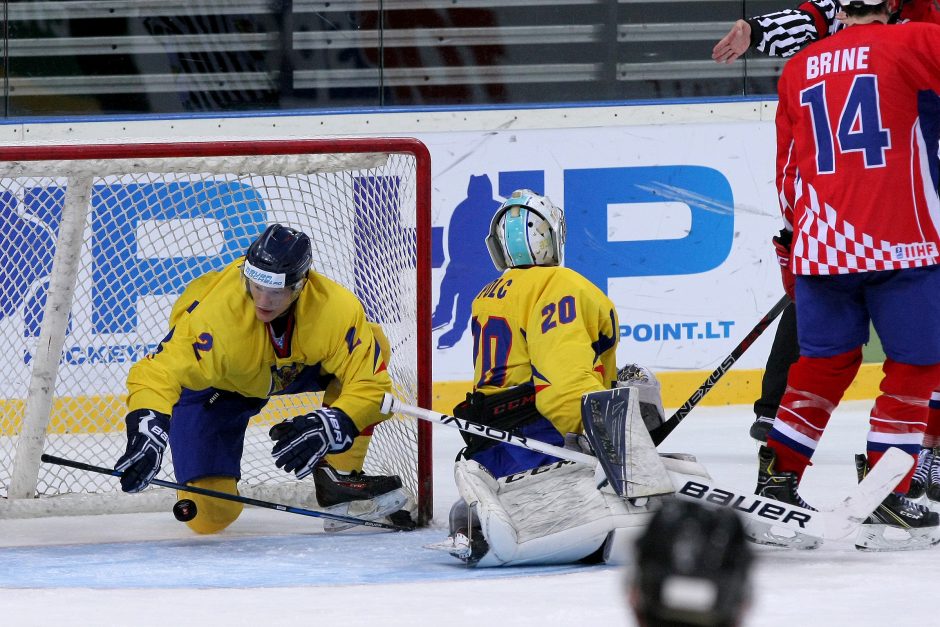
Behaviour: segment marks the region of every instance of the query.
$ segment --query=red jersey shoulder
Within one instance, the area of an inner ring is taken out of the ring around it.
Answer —
[[[930,23],[940,25],[940,3],[936,0],[910,0],[902,4],[901,9],[900,16],[902,20],[909,20],[913,22],[919,22]]]

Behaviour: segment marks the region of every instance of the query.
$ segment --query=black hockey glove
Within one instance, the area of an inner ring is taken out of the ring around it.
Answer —
[[[114,469],[123,473],[120,479],[122,490],[131,493],[141,492],[153,480],[161,466],[163,454],[168,444],[170,416],[149,409],[131,411],[126,418],[128,441],[125,453],[116,462]]]
[[[276,443],[272,451],[276,466],[287,472],[294,472],[298,480],[302,479],[310,474],[321,459],[328,453],[338,453],[348,450],[359,432],[351,419],[342,410],[335,408],[321,408],[309,414],[288,419],[273,426],[268,433]]]
[[[795,300],[795,276],[790,266],[791,260],[791,248],[793,236],[793,232],[786,229],[781,229],[780,233],[772,238],[772,241],[781,271],[782,284],[786,293],[791,300]]]

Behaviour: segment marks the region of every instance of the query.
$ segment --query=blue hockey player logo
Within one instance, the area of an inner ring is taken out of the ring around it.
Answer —
[[[438,302],[432,315],[432,328],[438,329],[451,325],[438,339],[437,348],[442,349],[449,348],[457,344],[468,327],[472,300],[483,286],[497,278],[500,274],[492,267],[485,243],[492,215],[502,202],[493,197],[493,186],[488,176],[470,176],[466,198],[455,207],[449,223],[447,241],[448,262],[441,282]]]
[[[15,195],[8,191],[0,193],[0,229],[4,234],[0,252],[0,321],[15,314],[23,307],[24,337],[38,337],[54,256],[56,240],[60,222],[64,190],[55,188],[37,189],[27,189],[24,194],[25,210],[19,211],[20,205]]]

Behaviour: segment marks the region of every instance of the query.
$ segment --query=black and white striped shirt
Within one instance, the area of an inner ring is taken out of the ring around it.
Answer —
[[[797,9],[789,9],[752,17],[747,20],[751,27],[751,46],[760,52],[776,57],[790,57],[808,44],[824,36],[833,34],[842,28],[843,24],[835,19],[835,15],[840,9],[837,0],[810,0],[800,5]]]

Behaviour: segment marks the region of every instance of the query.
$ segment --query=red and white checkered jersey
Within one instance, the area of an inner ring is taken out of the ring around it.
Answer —
[[[938,142],[940,138],[940,25],[918,23],[895,25],[872,24],[851,26],[802,50],[788,62],[778,83],[777,138],[777,187],[784,219],[794,230],[791,256],[794,273],[818,275],[901,269],[940,263],[940,200],[938,196]]]

